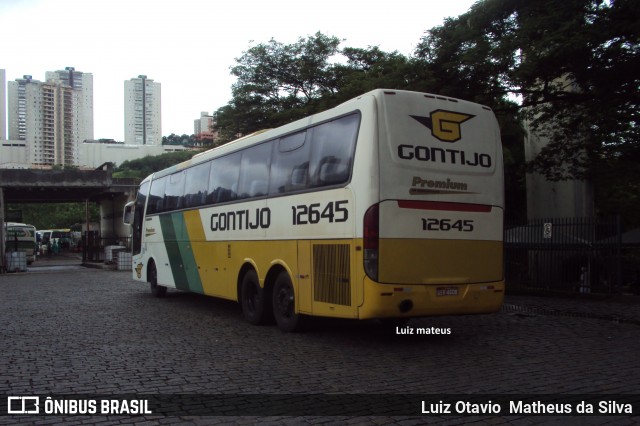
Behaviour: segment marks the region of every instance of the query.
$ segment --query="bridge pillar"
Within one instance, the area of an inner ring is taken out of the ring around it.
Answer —
[[[130,226],[123,224],[122,219],[125,204],[135,198],[135,190],[130,193],[118,194],[112,194],[108,197],[101,198],[99,201],[100,215],[100,228],[104,246],[116,244],[117,242],[126,244],[129,240],[131,231]]]

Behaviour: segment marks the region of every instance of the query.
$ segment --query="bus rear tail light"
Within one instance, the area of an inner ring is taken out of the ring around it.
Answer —
[[[378,279],[378,266],[379,232],[379,205],[375,204],[368,209],[364,216],[364,225],[363,229],[364,245],[364,268],[366,273],[372,280],[377,281]]]

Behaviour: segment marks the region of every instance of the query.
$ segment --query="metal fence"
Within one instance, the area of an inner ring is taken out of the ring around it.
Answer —
[[[583,293],[619,294],[623,292],[623,249],[621,237],[621,225],[618,217],[606,219],[584,218],[570,218],[530,220],[525,223],[505,223],[505,270],[507,286],[512,289],[526,289],[545,290],[572,293]]]
[[[82,244],[83,262],[109,262],[113,260],[109,258],[109,251],[105,249],[112,247],[125,247],[129,250],[131,249],[130,238],[116,237],[102,237],[98,231],[92,231],[88,232],[84,232],[82,238]]]

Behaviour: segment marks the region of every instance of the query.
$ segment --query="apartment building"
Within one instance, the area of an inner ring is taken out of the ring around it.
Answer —
[[[161,84],[143,75],[137,77],[124,82],[125,95],[124,100],[125,128],[125,143],[135,145],[161,145],[162,141],[161,116]]]
[[[30,75],[26,75],[21,79],[17,79],[8,83],[9,107],[9,140],[22,142],[27,148],[27,162],[35,166],[50,165],[74,165],[73,144],[80,142],[73,135],[74,122],[73,107],[74,94],[72,89],[68,87],[39,81],[34,79]]]
[[[194,120],[194,132],[195,138],[198,142],[196,143],[200,145],[205,144],[211,144],[215,142],[218,138],[218,132],[214,131],[213,127],[215,124],[214,117],[210,115],[206,111],[200,113],[200,118]]]
[[[74,67],[67,67],[63,70],[51,71],[46,72],[45,78],[47,82],[69,87],[79,92],[77,96],[76,102],[73,106],[73,114],[78,117],[78,125],[79,141],[94,140],[94,118],[93,85],[93,74],[80,71],[76,71]]]
[[[8,83],[9,138],[12,142],[12,147],[26,146],[27,163],[36,166],[49,166],[58,165],[69,166],[78,164],[79,149],[80,143],[85,139],[93,139],[93,122],[92,79],[91,74],[85,73],[84,77],[77,78],[85,84],[79,88],[74,82],[73,69],[66,70],[69,79],[65,79],[62,71],[47,72],[48,81],[44,82],[34,79],[29,75]]]

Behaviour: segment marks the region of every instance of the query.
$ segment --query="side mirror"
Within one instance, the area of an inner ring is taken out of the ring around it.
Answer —
[[[123,213],[123,223],[126,225],[130,225],[132,224],[135,206],[135,201],[131,201],[125,205]]]

